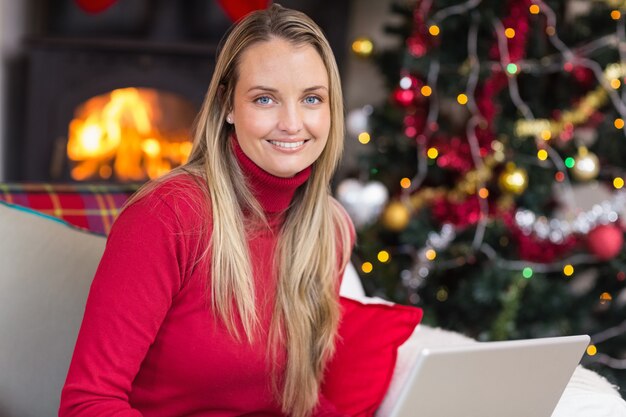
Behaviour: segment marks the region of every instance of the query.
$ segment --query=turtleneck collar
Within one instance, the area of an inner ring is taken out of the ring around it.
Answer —
[[[240,166],[244,174],[248,180],[252,191],[266,213],[278,213],[286,210],[291,202],[297,188],[306,182],[311,173],[311,166],[307,167],[292,177],[288,178],[277,177],[267,172],[254,163],[243,151],[240,146],[236,137],[233,134],[232,141],[234,151]]]

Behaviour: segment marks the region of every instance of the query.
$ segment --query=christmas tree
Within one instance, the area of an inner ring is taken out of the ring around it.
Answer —
[[[589,333],[593,339],[581,363],[626,388],[626,255],[623,249],[623,218],[626,202],[623,165],[626,160],[626,77],[626,3],[622,0],[468,0],[421,0],[394,4],[391,11],[402,21],[386,29],[399,39],[397,48],[378,52],[367,38],[354,40],[353,49],[357,54],[378,64],[388,83],[389,100],[348,114],[348,128],[363,143],[358,175],[339,184],[336,194],[352,216],[358,230],[357,265],[368,294],[424,307],[426,323],[465,333],[481,340],[499,340]]]

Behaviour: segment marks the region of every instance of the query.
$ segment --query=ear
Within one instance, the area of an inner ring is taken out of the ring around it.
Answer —
[[[231,104],[228,101],[226,95],[226,87],[222,84],[221,83],[218,87],[217,95],[218,95],[219,102],[224,106],[228,107],[229,109],[228,114],[227,112],[226,119],[227,123],[232,124],[234,123]]]

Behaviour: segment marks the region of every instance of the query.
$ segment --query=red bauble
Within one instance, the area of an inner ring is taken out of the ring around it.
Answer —
[[[415,94],[414,90],[410,89],[404,89],[398,86],[393,93],[393,100],[401,106],[406,107],[410,105],[415,99]]]
[[[595,76],[592,70],[588,68],[579,66],[574,66],[572,73],[573,77],[584,87],[589,88],[594,84],[595,80]]]
[[[408,50],[413,56],[419,58],[426,54],[427,50],[428,50],[428,46],[425,40],[421,36],[417,35],[412,35],[414,36],[409,37],[406,42]]]
[[[593,229],[587,236],[587,245],[589,252],[596,256],[600,260],[604,261],[609,260],[617,256],[620,252],[622,250],[624,238],[622,229],[615,225],[600,225]]]
[[[118,0],[76,0],[76,2],[81,9],[88,13],[95,14],[99,13],[104,11],[114,4]]]

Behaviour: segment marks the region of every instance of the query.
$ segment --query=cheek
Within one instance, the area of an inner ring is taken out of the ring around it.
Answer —
[[[307,120],[308,127],[312,133],[321,138],[327,138],[330,130],[330,111],[322,111],[320,112],[313,112]]]
[[[254,109],[250,109],[245,107],[240,107],[237,116],[237,123],[236,128],[246,134],[253,135],[263,135],[272,129],[272,117],[266,112],[262,112]]]

